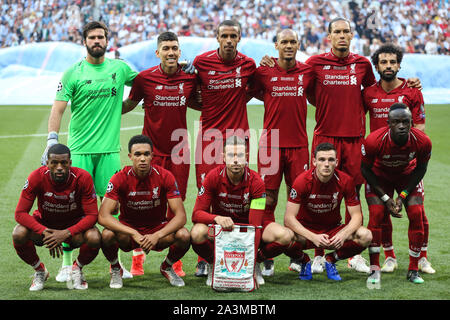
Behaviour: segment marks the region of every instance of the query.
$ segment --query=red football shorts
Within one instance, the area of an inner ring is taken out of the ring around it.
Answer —
[[[273,190],[278,190],[284,174],[285,181],[288,186],[291,187],[296,177],[303,172],[308,169],[309,163],[309,153],[307,147],[299,148],[276,148],[260,147],[258,154],[258,172],[265,183],[266,189]],[[278,152],[278,156],[273,154],[274,152]]]
[[[36,209],[33,213],[32,217],[39,223],[50,229],[63,230],[75,225],[76,224],[83,218],[79,217],[73,220],[61,221],[61,219],[58,220],[60,221],[54,221],[44,220],[42,217],[41,213],[37,210]]]
[[[175,159],[179,164],[174,163],[171,158],[171,156],[166,156],[154,155],[152,160],[152,164],[158,165],[166,169],[171,172],[174,176],[182,199],[184,201],[186,197],[187,188],[189,175],[190,163],[182,160],[181,158]]]
[[[397,176],[395,175],[388,178],[386,177],[382,177],[378,176],[377,180],[380,186],[386,193],[386,194],[392,198],[394,197],[394,189],[398,194],[405,189],[409,181],[410,177],[403,175],[404,176],[399,175]],[[421,198],[423,204],[424,198],[424,191],[423,180],[409,193],[409,197],[414,196],[412,197],[417,197]],[[366,199],[372,197],[378,197],[373,191],[370,186],[371,185],[366,184],[365,189],[365,193]]]
[[[322,136],[314,134],[312,143],[311,154],[311,165],[314,154],[314,151],[317,146],[322,143],[328,142],[334,145],[337,152],[338,166],[336,168],[348,174],[353,178],[356,185],[360,185],[364,183],[364,179],[361,173],[361,155],[362,137],[334,137]]]
[[[139,227],[137,228],[122,221],[121,222],[121,223],[130,227],[136,230],[142,235],[152,234],[158,231],[164,227],[168,222],[169,221],[164,221],[160,224],[155,227],[156,226],[150,227]],[[140,245],[134,241],[134,240],[131,236],[130,239],[130,247],[126,249],[122,249],[123,251],[128,252],[135,249],[140,248]],[[165,249],[166,248],[161,248],[157,245],[151,250],[157,251],[161,251]]]
[[[342,229],[346,226],[346,224],[342,224],[338,226],[336,226],[330,229],[318,229],[310,228],[303,224],[303,226],[309,230],[310,231],[316,234],[326,234],[331,238],[335,235]],[[316,248],[316,247],[312,241],[308,240],[306,242],[306,246],[304,249],[304,250]]]

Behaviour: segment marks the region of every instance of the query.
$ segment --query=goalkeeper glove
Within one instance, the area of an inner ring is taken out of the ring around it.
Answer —
[[[49,133],[47,139],[47,145],[41,158],[41,165],[46,165],[48,158],[48,149],[52,146],[58,143],[58,136],[57,132],[53,131]]]

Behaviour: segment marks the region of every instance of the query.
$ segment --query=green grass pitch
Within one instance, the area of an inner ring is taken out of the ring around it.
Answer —
[[[348,269],[346,261],[337,262],[338,269],[343,279],[340,283],[332,283],[324,274],[314,275],[313,281],[300,282],[296,273],[287,270],[289,259],[283,255],[275,259],[275,277],[266,278],[266,284],[253,293],[218,293],[205,286],[205,278],[197,278],[193,275],[197,257],[191,249],[183,259],[186,287],[174,288],[159,274],[159,266],[166,253],[150,252],[145,263],[145,275],[124,281],[124,287],[119,290],[109,289],[109,266],[101,251],[93,263],[83,268],[90,287],[87,291],[67,290],[64,284],[55,282],[55,277],[61,264],[61,259],[52,259],[45,248],[38,248],[38,254],[50,272],[50,277],[44,290],[40,292],[29,292],[33,270],[19,259],[12,245],[11,232],[15,225],[14,212],[22,186],[29,173],[37,167],[46,142],[47,122],[51,106],[0,106],[0,161],[1,165],[0,178],[0,217],[2,222],[0,228],[0,300],[143,300],[329,300],[351,300],[355,299],[372,300],[405,300],[409,299],[446,300],[450,299],[449,239],[450,221],[448,217],[450,200],[446,185],[450,179],[449,145],[450,133],[447,126],[450,112],[450,105],[428,105],[426,131],[433,141],[433,151],[428,171],[424,180],[426,195],[425,209],[430,223],[429,259],[436,270],[434,275],[424,274],[425,284],[415,285],[406,281],[406,274],[408,265],[407,218],[394,219],[394,244],[400,268],[394,274],[382,274],[382,290],[368,290],[365,285],[366,275]],[[126,147],[130,137],[141,132],[143,121],[143,111],[138,107],[132,112],[123,116],[121,136],[121,157],[123,165],[128,163]],[[263,116],[263,106],[248,106],[249,120],[254,133],[251,152],[251,168],[256,169],[256,140],[262,126]],[[194,168],[192,164],[185,208],[188,216],[188,230],[192,225],[190,219],[196,196]],[[277,222],[282,223],[286,200],[285,188],[282,184],[276,215]],[[194,128],[200,112],[189,110],[188,117],[192,146],[195,135]],[[67,142],[67,130],[70,111],[66,110],[59,139],[63,143]],[[308,107],[308,133],[311,140],[314,123],[314,108]],[[131,264],[131,253],[122,253],[122,260],[128,269]],[[368,221],[368,210],[364,199],[362,199],[365,226]],[[368,260],[368,254],[365,250],[362,254]],[[74,257],[78,256],[78,250],[74,250]]]

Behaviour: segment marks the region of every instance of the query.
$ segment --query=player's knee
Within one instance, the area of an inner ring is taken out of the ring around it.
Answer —
[[[411,205],[406,207],[406,209],[409,221],[409,228],[412,229],[421,229],[423,226],[423,212],[421,208],[421,205]]]
[[[195,224],[192,228],[190,234],[192,244],[193,243],[200,243],[206,240],[207,238],[208,231],[208,227],[206,225],[202,224],[198,223],[200,224]]]
[[[19,224],[14,227],[12,234],[13,243],[18,245],[22,245],[24,244],[28,241],[29,237],[29,230],[25,227]]]
[[[92,228],[87,231],[85,235],[86,243],[89,247],[94,248],[99,248],[101,245],[102,237],[100,233],[97,228]]]
[[[289,245],[293,238],[293,232],[289,229],[278,224],[275,233],[275,241],[281,244],[282,245]]]
[[[115,234],[114,232],[110,230],[105,228],[102,233],[101,236],[101,243],[107,246],[109,246],[115,242],[116,240]]]
[[[191,236],[189,232],[186,228],[180,228],[176,233],[176,239],[180,242],[184,244],[189,244],[191,239]]]
[[[364,227],[360,227],[357,231],[356,236],[357,234],[357,239],[360,245],[364,247],[368,247],[370,244],[372,240],[372,232],[368,229]]]

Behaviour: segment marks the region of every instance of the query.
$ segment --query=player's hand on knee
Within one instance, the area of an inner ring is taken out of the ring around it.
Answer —
[[[398,204],[398,203],[391,198],[385,202],[387,208],[390,215],[397,218],[401,218],[403,216],[398,212],[401,211],[401,205],[399,209]]]
[[[331,245],[330,244],[329,238],[327,234],[316,234],[312,240],[311,240],[317,248],[318,247],[323,248],[327,248]]]
[[[213,220],[225,230],[232,230],[234,225],[234,224],[233,220],[229,217],[221,216],[218,216]]]
[[[41,165],[46,165],[48,158],[48,149],[52,146],[58,143],[58,134],[55,132],[50,132],[48,135],[47,141],[47,145],[41,157]]]

